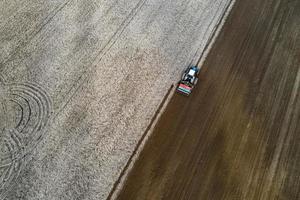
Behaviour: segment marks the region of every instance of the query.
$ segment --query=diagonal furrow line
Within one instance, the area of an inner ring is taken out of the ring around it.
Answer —
[[[77,80],[74,85],[69,91],[66,96],[66,102],[62,104],[61,108],[59,108],[58,112],[54,115],[52,120],[55,120],[56,118],[64,109],[73,98],[77,92],[87,79],[93,72],[97,65],[103,58],[106,54],[112,47],[123,32],[128,25],[134,18],[138,12],[143,6],[147,0],[140,0],[138,4],[132,10],[122,23],[118,29],[113,35],[107,43],[99,52],[95,58],[96,59],[92,60],[90,65],[86,72],[83,73]]]
[[[25,38],[25,41],[19,41],[16,46],[12,53],[10,53],[6,59],[0,63],[0,66],[2,65],[6,65],[9,61],[11,61],[14,56],[18,53],[21,48],[27,45],[43,30],[46,25],[50,23],[53,19],[65,6],[73,0],[68,0],[63,4],[54,9],[54,12],[51,13],[45,18],[46,20],[42,22],[42,23],[38,25],[37,30],[35,29],[28,35],[32,35],[26,40]],[[2,71],[0,67],[0,72],[1,74],[1,70]]]

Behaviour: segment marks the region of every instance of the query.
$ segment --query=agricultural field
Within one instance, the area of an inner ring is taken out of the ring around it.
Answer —
[[[188,98],[175,93],[171,99],[150,137],[121,184],[117,184],[112,194],[120,200],[160,199],[171,200],[300,200],[300,194],[300,15],[300,0],[237,0],[232,9],[214,45],[202,66],[198,83]]]
[[[83,199],[106,199],[109,195],[137,144],[150,122],[171,85],[177,82],[183,70],[190,64],[196,64],[213,37],[233,2],[229,0],[174,0],[170,1],[148,0],[111,0],[62,0],[42,1],[0,0],[0,200]]]

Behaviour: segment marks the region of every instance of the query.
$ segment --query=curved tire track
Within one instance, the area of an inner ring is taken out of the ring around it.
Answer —
[[[51,100],[44,89],[33,83],[11,83],[7,84],[4,77],[0,74],[0,89],[4,91],[0,100],[1,106],[4,111],[1,117],[4,122],[2,126],[2,131],[0,128],[0,142],[1,146],[0,151],[0,199],[4,199],[11,186],[17,179],[24,165],[24,159],[33,149],[43,137],[44,129],[47,124],[48,124],[51,112],[52,104]],[[13,113],[16,120],[10,119],[6,119],[6,117],[11,118],[12,116],[8,113]]]
[[[20,159],[16,159],[16,156],[24,151],[24,148],[20,139],[17,132],[15,130],[6,131],[7,134],[4,142],[7,150],[7,156],[8,156],[5,160],[1,160],[1,164],[0,169],[3,169],[1,170],[0,179],[0,199],[3,199],[8,191],[8,189],[10,185],[18,176],[23,166],[22,160]]]

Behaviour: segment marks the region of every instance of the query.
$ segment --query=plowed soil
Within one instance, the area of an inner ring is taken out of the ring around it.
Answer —
[[[230,14],[215,44],[203,65],[198,84],[190,98],[178,94],[174,95],[135,164],[118,198],[134,200],[152,199],[182,199],[186,200],[191,199],[215,200],[222,199],[230,200],[241,199],[277,199],[296,200],[300,199],[300,52],[300,0],[238,0]]]
[[[56,0],[48,1],[0,0],[0,200],[101,200],[106,199],[119,176],[171,85],[177,81],[185,67],[191,62],[195,64],[213,34],[227,12],[231,7],[233,0],[174,0],[170,1],[150,0]]]

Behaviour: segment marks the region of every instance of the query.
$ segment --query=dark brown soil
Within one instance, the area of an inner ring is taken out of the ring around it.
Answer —
[[[187,200],[192,199],[214,200],[223,199],[231,200],[240,199],[277,199],[296,200],[300,199],[300,67],[300,0],[238,0],[237,1],[205,63],[200,74],[200,80],[192,95],[188,97],[175,94],[136,163],[118,199],[139,200],[147,199],[151,200],[164,199],[174,200],[179,199]]]

